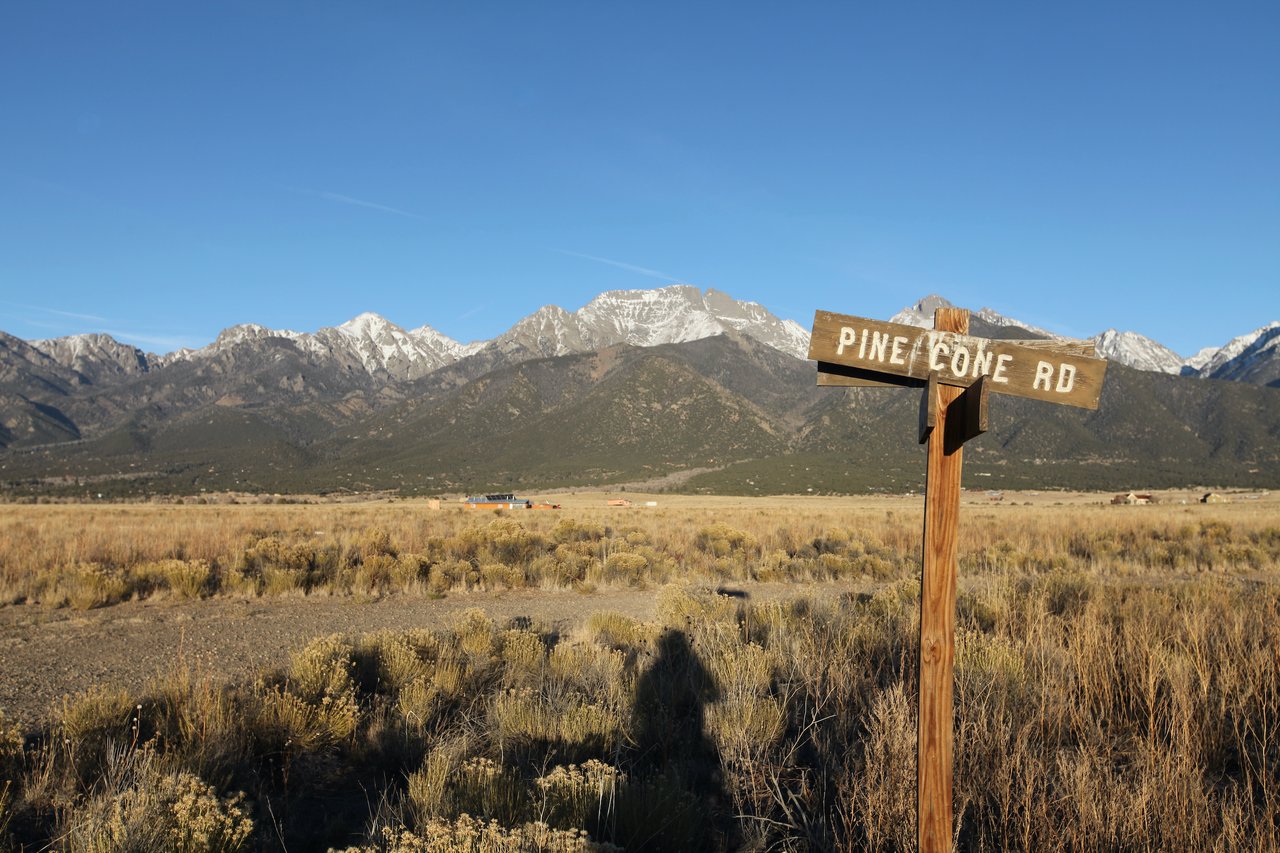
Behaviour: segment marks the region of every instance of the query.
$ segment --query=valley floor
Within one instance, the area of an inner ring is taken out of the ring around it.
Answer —
[[[573,632],[589,614],[607,611],[646,621],[654,619],[657,589],[606,590],[585,594],[569,590],[525,590],[459,592],[440,599],[397,594],[379,599],[338,596],[305,596],[132,601],[88,611],[18,606],[0,608],[0,708],[10,721],[32,728],[57,713],[62,699],[104,684],[142,697],[151,684],[182,673],[219,682],[248,680],[261,671],[286,668],[291,653],[318,637],[416,629],[441,630],[450,627],[469,609],[478,608],[498,624],[526,620],[540,630],[557,633]],[[834,597],[867,584],[834,583],[730,583],[724,591],[757,603],[804,595]]]

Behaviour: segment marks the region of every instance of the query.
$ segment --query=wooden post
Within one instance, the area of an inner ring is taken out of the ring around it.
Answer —
[[[918,793],[918,841],[920,853],[938,853],[950,850],[953,831],[952,777],[954,632],[957,573],[957,536],[964,433],[967,427],[965,389],[931,382],[924,393],[936,393],[935,424],[928,440],[921,596],[917,789]],[[968,334],[968,311],[942,308],[935,313],[935,330]]]
[[[917,789],[919,849],[925,853],[949,852],[953,835],[952,775],[954,634],[957,574],[957,539],[963,443],[987,431],[989,394],[998,393],[1097,410],[1107,361],[1093,357],[1092,344],[1051,341],[998,341],[968,336],[969,313],[962,309],[938,309],[932,330],[822,311],[815,312],[808,357],[818,363],[817,385],[838,387],[889,386],[924,387],[918,432],[921,443],[928,442],[921,597]]]

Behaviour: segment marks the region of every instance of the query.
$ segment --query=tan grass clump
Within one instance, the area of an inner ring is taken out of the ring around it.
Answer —
[[[245,849],[254,827],[253,821],[245,813],[240,795],[224,798],[195,775],[185,772],[162,772],[148,759],[132,762],[138,766],[121,775],[109,789],[93,797],[73,812],[63,832],[61,842],[67,853],[105,853],[117,851],[139,851],[143,853],[232,853]]]
[[[417,832],[387,829],[380,843],[372,846],[347,848],[343,853],[598,853],[605,853],[619,848],[593,843],[585,832],[574,830],[556,830],[541,822],[533,822],[510,828],[501,826],[495,821],[482,821],[467,815],[461,815],[452,821],[431,820]]]

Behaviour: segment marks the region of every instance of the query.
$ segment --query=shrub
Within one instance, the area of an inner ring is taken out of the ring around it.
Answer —
[[[599,541],[608,535],[607,528],[599,524],[577,521],[568,517],[559,520],[551,531],[551,540],[558,543],[593,542]]]
[[[374,557],[388,557],[394,559],[399,553],[392,543],[390,533],[382,527],[371,527],[362,532],[355,543],[360,561],[366,561]]]
[[[114,604],[124,600],[131,589],[122,571],[107,568],[97,563],[81,563],[65,580],[65,600],[75,610],[85,610]]]
[[[542,679],[544,666],[546,661],[546,650],[541,637],[530,630],[508,630],[501,635],[500,646],[500,657],[504,665],[504,680],[509,685],[516,685],[537,683]]]
[[[541,822],[533,822],[510,828],[503,827],[495,821],[484,821],[464,814],[452,820],[431,820],[414,832],[404,829],[385,828],[379,842],[372,846],[348,848],[344,853],[591,853],[618,850],[610,845],[593,844],[586,833],[578,830],[556,830]]]
[[[596,643],[606,646],[629,650],[636,650],[653,644],[661,631],[661,626],[651,623],[644,623],[620,613],[609,611],[599,611],[588,616],[585,625],[589,637]]]
[[[384,554],[373,554],[364,558],[355,572],[352,585],[355,590],[367,594],[376,594],[388,591],[391,587],[397,575],[399,564],[395,557]]]
[[[626,552],[618,552],[608,556],[603,565],[602,580],[607,583],[623,583],[635,587],[643,586],[645,581],[645,573],[649,566],[648,560],[641,554]]]
[[[757,540],[752,535],[719,522],[699,530],[693,543],[701,550],[718,557],[724,557],[735,551],[744,553],[754,551],[759,547]]]
[[[71,853],[105,853],[109,851],[139,851],[143,853],[231,853],[244,849],[253,831],[253,822],[245,813],[239,795],[224,798],[195,775],[186,772],[162,773],[152,766],[153,762],[143,759],[138,768],[129,773],[118,788],[93,798],[72,813],[63,835],[64,848]]]

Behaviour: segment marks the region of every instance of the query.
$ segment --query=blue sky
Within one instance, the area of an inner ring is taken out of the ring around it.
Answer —
[[[683,283],[716,288],[808,325],[816,308],[883,318],[932,291],[972,309],[986,306],[1066,334],[1086,336],[1111,326],[1143,332],[1187,355],[1280,317],[1280,3],[1255,3],[430,3],[68,3],[51,0],[0,5],[0,329],[27,339],[103,330],[156,352],[205,342],[238,321],[313,331],[371,309],[408,328],[425,323],[462,341],[495,336],[544,303],[575,309],[603,290]]]

